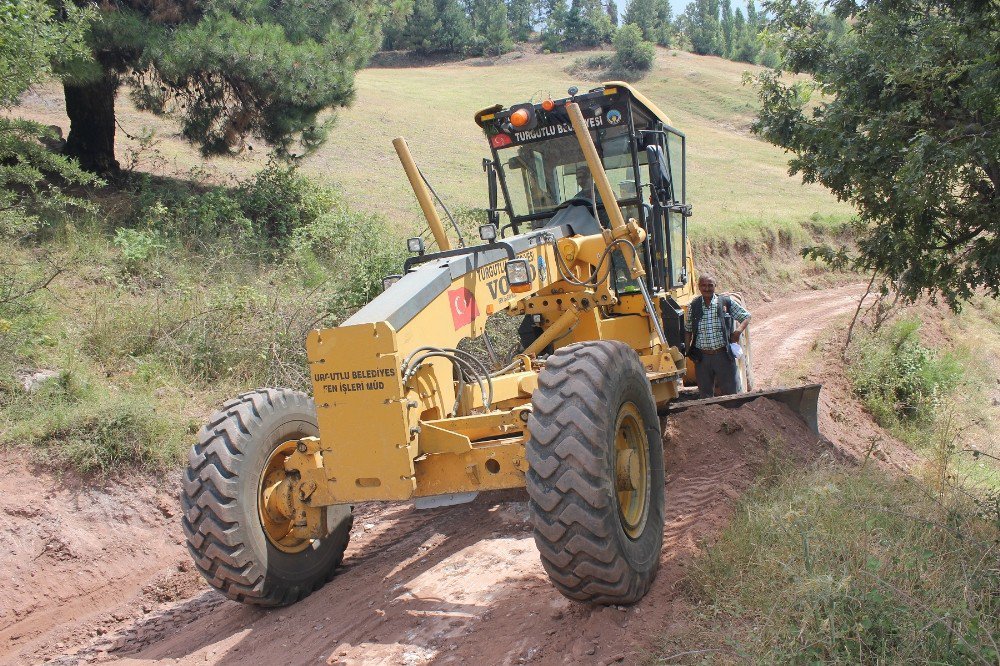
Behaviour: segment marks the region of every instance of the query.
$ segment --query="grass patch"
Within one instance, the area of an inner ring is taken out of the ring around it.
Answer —
[[[62,219],[28,239],[0,239],[0,349],[0,446],[24,446],[55,467],[69,466],[85,473],[107,473],[124,468],[159,470],[178,464],[197,424],[223,399],[254,386],[279,386],[310,390],[304,340],[311,328],[336,325],[380,291],[382,276],[401,270],[404,246],[380,216],[350,210],[339,192],[281,167],[272,167],[229,186],[141,177],[131,190],[91,193],[101,204],[101,214],[83,219]],[[23,377],[50,370],[56,376],[28,392],[22,385]]]
[[[384,215],[403,237],[423,226],[420,212],[391,144],[393,137],[405,136],[419,166],[451,209],[485,207],[486,181],[479,164],[488,151],[487,142],[472,118],[475,112],[499,102],[505,104],[563,96],[571,84],[585,90],[599,83],[585,74],[567,74],[564,69],[584,53],[543,54],[528,54],[518,59],[485,67],[476,61],[432,64],[426,67],[386,67],[363,69],[356,75],[356,98],[351,107],[337,111],[337,125],[327,144],[303,161],[302,172],[312,177],[339,183],[352,209]],[[748,128],[758,104],[752,89],[742,84],[743,73],[757,66],[657,47],[654,67],[636,87],[670,117],[673,125],[686,134],[688,142],[687,193],[696,210],[691,227],[711,227],[742,219],[760,220],[768,225],[781,220],[806,220],[811,214],[850,216],[852,210],[819,185],[802,185],[800,178],[787,176],[787,156],[779,149],[749,135]],[[196,167],[223,182],[232,177],[246,178],[264,165],[261,145],[243,159],[207,158],[181,139],[175,121],[137,111],[126,94],[117,99],[117,118],[123,131],[118,134],[119,155],[142,149],[140,138],[154,132],[158,140],[157,171],[183,177]],[[65,124],[61,85],[42,85],[18,112],[46,124]],[[140,168],[150,168],[149,159],[140,162]]]
[[[995,420],[1000,412],[996,397],[998,393],[996,375],[992,372],[1000,360],[995,357],[1000,340],[989,339],[990,334],[1000,336],[986,328],[988,337],[976,341],[976,352],[966,345],[943,351],[929,346],[920,339],[921,322],[916,319],[902,319],[875,333],[867,331],[857,338],[848,351],[848,377],[854,391],[862,400],[877,422],[928,460],[925,475],[936,488],[944,484],[958,485],[982,496],[1000,493],[1000,444],[996,441]],[[979,312],[944,316],[941,326],[972,334],[992,314],[988,304],[973,302]]]
[[[69,467],[85,474],[105,474],[126,469],[160,472],[178,466],[188,446],[187,436],[194,432],[192,423],[158,407],[150,396],[137,392],[113,391],[110,386],[91,377],[81,377],[80,371],[67,369],[30,394],[6,394],[4,398],[3,431],[0,444],[30,447],[37,459],[52,467]]]
[[[1000,655],[995,641],[1000,632],[1000,515],[985,504],[977,504],[959,493],[935,495],[911,481],[889,479],[877,473],[826,467],[808,471],[790,470],[772,486],[756,488],[745,497],[719,541],[694,562],[688,583],[693,602],[692,625],[680,635],[666,637],[659,657],[702,651],[685,659],[715,663],[995,663]]]
[[[955,352],[939,353],[924,345],[918,335],[921,323],[915,319],[904,319],[877,333],[860,336],[850,351],[848,376],[856,393],[860,396],[878,423],[915,447],[928,446],[945,399],[957,389],[962,381],[967,363]]]

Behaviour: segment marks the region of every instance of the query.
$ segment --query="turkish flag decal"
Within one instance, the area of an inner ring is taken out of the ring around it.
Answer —
[[[464,326],[471,324],[474,319],[479,316],[479,312],[476,303],[474,294],[465,287],[457,289],[449,290],[448,294],[451,312],[453,319],[455,330],[458,330]]]

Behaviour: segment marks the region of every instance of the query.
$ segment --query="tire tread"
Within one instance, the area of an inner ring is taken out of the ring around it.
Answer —
[[[618,340],[579,343],[562,348],[549,356],[532,399],[533,409],[528,422],[529,438],[527,453],[529,465],[526,480],[535,539],[543,565],[556,588],[568,598],[602,604],[632,603],[642,598],[652,582],[657,567],[649,571],[635,571],[619,553],[610,515],[614,514],[614,528],[619,529],[612,479],[606,478],[604,463],[608,434],[615,424],[609,422],[607,406],[610,399],[607,377],[608,369],[636,368],[645,375],[635,351]],[[662,511],[661,507],[650,507],[649,521],[659,521],[662,530]]]
[[[290,389],[267,388],[247,392],[225,402],[201,429],[189,454],[189,465],[183,480],[181,493],[182,521],[188,549],[198,570],[207,581],[230,599],[259,606],[278,606],[293,603],[308,595],[329,581],[343,557],[343,548],[327,574],[319,577],[310,584],[289,586],[266,585],[266,563],[254,560],[247,547],[248,531],[256,526],[240,524],[238,485],[242,461],[255,433],[265,422],[266,417],[289,406],[306,407],[312,400],[304,394]],[[348,532],[354,518],[347,517]]]

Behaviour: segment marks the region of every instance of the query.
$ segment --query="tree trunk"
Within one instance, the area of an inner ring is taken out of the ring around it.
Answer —
[[[78,158],[83,169],[102,174],[115,174],[121,169],[114,153],[115,130],[115,111],[114,104],[119,82],[115,75],[106,75],[99,80],[81,85],[64,84],[66,111],[70,121],[70,130],[64,151],[67,155]]]

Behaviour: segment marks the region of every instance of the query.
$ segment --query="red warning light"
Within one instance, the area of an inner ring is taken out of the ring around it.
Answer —
[[[552,99],[546,99],[541,103],[542,109],[546,111],[550,111],[554,108],[555,104]]]
[[[493,148],[501,148],[511,144],[512,142],[511,137],[505,134],[496,134],[491,139],[491,144]]]

